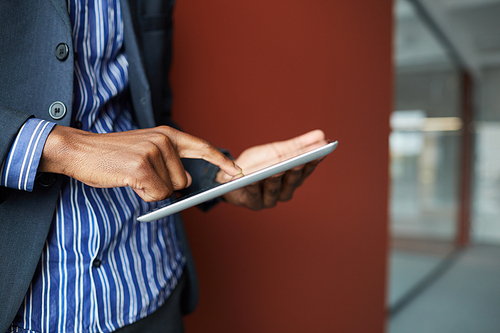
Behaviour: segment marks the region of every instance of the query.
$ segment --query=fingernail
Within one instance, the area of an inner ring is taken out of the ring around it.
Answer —
[[[242,176],[243,178],[243,173],[241,173],[237,175],[231,177],[230,181],[241,178]]]
[[[234,166],[239,172],[239,173],[243,173],[243,172],[242,168],[237,165],[237,164],[233,162]]]

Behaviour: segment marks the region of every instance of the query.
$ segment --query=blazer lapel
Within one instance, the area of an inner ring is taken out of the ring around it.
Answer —
[[[51,0],[49,1],[53,4],[57,11],[59,15],[67,26],[71,29],[72,27],[71,22],[68,11],[67,2],[66,0]]]
[[[151,92],[139,50],[136,33],[134,30],[134,23],[130,9],[136,6],[129,6],[129,1],[125,0],[121,0],[121,6],[124,29],[124,40],[125,50],[129,64],[129,83],[134,111],[138,125],[142,128],[155,127],[155,122],[152,107]]]

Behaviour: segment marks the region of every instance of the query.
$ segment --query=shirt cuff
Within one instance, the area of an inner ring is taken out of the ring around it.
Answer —
[[[21,128],[17,135],[6,159],[0,168],[0,186],[3,186],[16,189],[28,191],[33,191],[34,182],[44,145],[48,136],[55,125],[54,123],[39,119],[30,118]]]

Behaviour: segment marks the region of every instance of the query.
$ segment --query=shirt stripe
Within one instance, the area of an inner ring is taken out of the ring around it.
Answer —
[[[90,187],[74,179],[64,178],[54,219],[41,259],[39,269],[11,328],[11,332],[111,332],[148,315],[162,305],[176,285],[185,261],[178,242],[173,218],[166,218],[153,223],[140,223],[135,219],[141,214],[165,203],[146,203],[129,187],[104,189]],[[77,55],[75,65],[75,93],[72,121],[81,123],[83,130],[99,133],[133,130],[137,128],[132,119],[128,91],[128,64],[123,45],[123,27],[119,0],[68,0],[68,10],[73,26],[73,42]],[[32,188],[31,174],[36,173],[37,156],[34,152],[45,142],[44,133],[50,130],[51,123],[30,119],[22,129],[20,135],[31,133],[26,138],[15,142],[12,149],[16,156],[7,160],[2,172],[2,181],[21,187]]]

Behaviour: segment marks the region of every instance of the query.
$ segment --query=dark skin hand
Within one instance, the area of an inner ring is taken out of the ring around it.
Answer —
[[[102,134],[92,133],[72,128],[56,125],[48,137],[43,151],[38,171],[64,174],[91,186],[105,188],[130,186],[141,198],[148,202],[160,201],[171,196],[174,191],[182,189],[190,185],[191,177],[183,168],[180,158],[200,158],[218,166],[230,177],[241,175],[241,169],[233,162],[208,142],[166,126],[122,132]]]
[[[248,208],[254,210],[273,207],[280,201],[287,201],[291,199],[294,192],[302,183],[314,170],[321,160],[314,161],[248,186],[228,193],[224,195],[224,199],[231,204]],[[324,133],[320,130],[315,130],[286,141],[276,142],[253,147],[246,150],[235,160],[236,164],[242,168],[244,174],[248,174],[268,166],[297,155],[314,147],[322,145],[326,143]],[[224,183],[234,178],[221,170],[217,176],[216,180],[220,183]]]
[[[189,186],[192,178],[183,168],[180,158],[201,158],[221,168],[216,180],[222,183],[294,156],[312,146],[325,143],[323,132],[319,130],[313,131],[289,140],[253,147],[246,150],[233,162],[206,141],[167,126],[123,132],[100,134],[92,133],[72,128],[56,125],[47,139],[42,155],[38,171],[63,174],[76,179],[90,186],[105,188],[130,186],[142,199],[148,202],[160,201],[171,196],[173,192]],[[280,201],[286,201],[291,199],[295,190],[314,170],[320,161],[317,160],[238,190],[229,193],[224,196],[225,200],[232,204],[256,210],[273,207]]]

